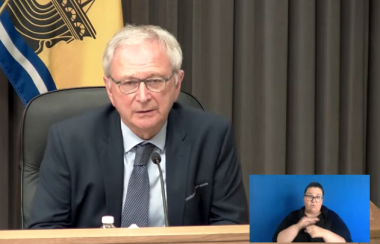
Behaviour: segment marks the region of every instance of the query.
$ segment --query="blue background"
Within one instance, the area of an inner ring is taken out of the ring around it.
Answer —
[[[346,224],[350,231],[353,242],[370,242],[370,180],[368,175],[250,175],[250,242],[273,242],[273,236],[279,225],[289,213],[304,206],[303,197],[306,186],[311,182],[320,182],[324,189],[324,200],[323,205],[337,213]]]

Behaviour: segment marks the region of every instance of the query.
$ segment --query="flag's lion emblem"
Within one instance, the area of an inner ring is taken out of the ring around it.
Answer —
[[[96,38],[96,32],[89,19],[86,14],[91,7],[95,0],[52,0],[48,3],[43,5],[37,2],[37,0],[14,0],[9,2],[8,11],[14,23],[15,27],[29,45],[37,54],[43,51],[44,47],[50,48],[59,42],[62,41],[69,43],[74,40],[83,40],[84,37],[89,37]]]

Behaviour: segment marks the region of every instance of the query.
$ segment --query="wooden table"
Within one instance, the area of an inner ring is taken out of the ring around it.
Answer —
[[[26,230],[0,231],[0,244],[93,244],[149,243],[153,244],[158,243],[177,243],[188,244],[225,243],[236,244],[249,243],[249,225],[234,225],[230,226],[215,226],[181,227],[155,228],[150,228],[128,229],[124,228],[108,229],[71,229],[49,230]],[[380,243],[380,210],[371,201],[370,206],[370,227],[371,243]]]
[[[138,243],[195,243],[199,244],[214,243],[228,243],[232,244],[239,243],[249,243],[249,225],[235,225],[233,226],[214,226],[192,227],[145,228],[133,229],[120,228],[112,229],[74,229],[70,230],[66,229],[54,230],[40,230],[6,231],[0,232],[0,243],[3,244],[91,244],[105,244]]]
[[[371,201],[370,203],[370,228],[371,244],[372,242],[376,243],[380,243],[380,211],[378,207],[374,204]]]

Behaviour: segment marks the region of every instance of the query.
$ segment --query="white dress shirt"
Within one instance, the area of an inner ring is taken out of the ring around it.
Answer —
[[[124,149],[125,153],[124,162],[124,182],[122,212],[124,208],[125,198],[126,198],[129,180],[132,172],[135,158],[136,150],[133,148],[138,144],[145,142],[149,142],[156,146],[155,151],[159,153],[161,157],[161,161],[160,165],[162,169],[163,176],[165,188],[166,192],[165,147],[166,135],[167,127],[167,123],[162,127],[158,134],[154,136],[151,140],[146,141],[140,138],[136,135],[121,121],[121,127],[123,138]],[[147,165],[150,185],[149,215],[148,222],[149,227],[161,226],[165,226],[162,197],[160,179],[158,166],[154,164],[150,159]]]

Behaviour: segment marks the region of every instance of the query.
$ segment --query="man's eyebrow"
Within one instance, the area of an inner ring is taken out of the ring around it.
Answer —
[[[125,75],[121,76],[120,80],[122,81],[123,80],[143,80],[152,78],[156,77],[156,78],[160,77],[161,79],[162,75],[155,73],[151,73],[151,74],[147,76],[143,79],[138,78],[135,74]]]

